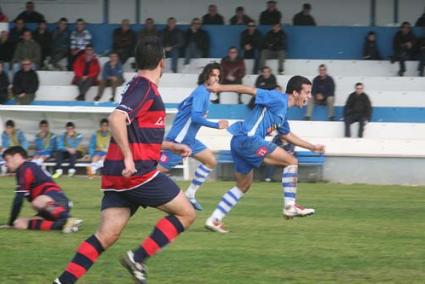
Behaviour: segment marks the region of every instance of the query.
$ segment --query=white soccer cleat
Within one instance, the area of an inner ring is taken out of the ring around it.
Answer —
[[[68,171],[68,175],[69,177],[73,177],[75,175],[76,171],[74,168],[70,168]]]
[[[54,284],[62,284],[59,279],[55,279],[53,283]]]
[[[63,233],[69,233],[78,232],[83,221],[82,219],[72,218],[73,217],[69,218],[68,218],[62,230]]]
[[[303,206],[296,204],[294,205],[286,206],[283,210],[282,215],[283,213],[283,217],[287,219],[291,219],[295,217],[304,217],[315,214],[315,209],[308,208],[304,208]]]
[[[216,220],[212,218],[208,218],[205,224],[205,228],[211,231],[218,232],[224,234],[229,232],[228,230],[224,229],[224,225],[222,221]]]

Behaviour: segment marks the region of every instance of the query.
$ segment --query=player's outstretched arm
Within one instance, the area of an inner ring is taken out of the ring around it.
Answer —
[[[318,145],[312,144],[302,139],[293,133],[291,132],[287,133],[289,134],[283,135],[282,134],[282,138],[283,138],[290,143],[294,144],[295,145],[309,150],[314,152],[323,153],[325,152],[325,147],[324,145],[316,144]]]
[[[10,227],[12,227],[14,226],[14,222],[17,218],[18,217],[21,210],[24,199],[25,193],[23,192],[17,192],[16,194],[13,202],[9,220],[7,225]]]
[[[192,151],[190,147],[184,144],[181,144],[168,141],[163,141],[161,147],[162,149],[166,149],[176,153],[182,156],[182,157],[186,157],[190,156]]]
[[[233,92],[251,95],[254,96],[256,95],[256,88],[254,87],[242,85],[226,85],[218,84],[214,84],[209,86],[208,85],[208,90],[212,92]]]

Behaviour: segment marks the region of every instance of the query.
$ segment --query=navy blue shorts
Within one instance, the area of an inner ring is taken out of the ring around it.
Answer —
[[[72,205],[72,203],[66,196],[63,192],[54,191],[50,191],[42,194],[51,197],[55,202],[56,203],[62,206],[69,211],[71,209]]]
[[[154,179],[134,189],[125,191],[105,191],[104,194],[101,205],[101,211],[110,208],[130,208],[132,216],[135,213],[139,207],[157,207],[165,204],[171,201],[180,193],[180,189],[174,181],[163,173],[159,173]]]

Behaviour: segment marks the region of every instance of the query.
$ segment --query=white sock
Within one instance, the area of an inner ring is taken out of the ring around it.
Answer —
[[[216,208],[212,214],[210,218],[221,221],[230,211],[238,202],[243,196],[244,194],[239,188],[235,186],[223,195],[221,201],[217,204]]]
[[[202,164],[197,168],[197,169],[194,174],[194,177],[191,184],[188,188],[185,193],[188,198],[190,199],[195,198],[196,193],[200,186],[205,182],[212,170],[212,169],[209,168]]]
[[[298,166],[296,165],[292,165],[285,167],[282,174],[282,183],[283,191],[284,207],[295,205],[296,201],[297,182],[298,170]]]

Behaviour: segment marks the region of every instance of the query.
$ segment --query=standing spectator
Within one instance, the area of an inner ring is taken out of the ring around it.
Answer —
[[[181,49],[184,45],[184,37],[183,32],[176,27],[176,18],[170,17],[167,21],[167,25],[163,31],[162,30],[161,37],[162,43],[164,47],[165,53],[167,58],[171,58],[172,61],[171,68],[174,73],[177,73],[178,61],[179,54]]]
[[[263,66],[261,69],[261,73],[257,78],[255,83],[255,87],[259,89],[273,90],[274,89],[279,88],[281,87],[277,84],[277,80],[276,77],[272,72],[271,68],[267,66]],[[251,97],[250,102],[249,101],[248,106],[252,110],[255,106],[255,97]]]
[[[110,86],[112,89],[112,95],[110,99],[111,103],[115,101],[116,90],[118,86],[122,85],[124,81],[123,72],[123,67],[119,60],[118,54],[116,52],[112,52],[109,56],[109,61],[104,64],[102,74],[102,78],[99,83],[98,92],[94,100],[99,101],[103,94],[105,88]]]
[[[20,70],[14,74],[12,90],[12,94],[16,97],[17,104],[22,105],[27,105],[32,103],[35,98],[35,94],[39,87],[39,81],[37,73],[32,68],[32,62],[28,59],[24,59],[21,63],[21,70]]]
[[[20,19],[21,19],[26,23],[39,23],[45,20],[44,16],[40,13],[36,11],[35,10],[34,2],[30,1],[26,3],[26,10],[22,12],[17,16],[15,20]]]
[[[3,11],[1,7],[0,8],[0,22],[7,23],[9,22],[9,20],[7,16]]]
[[[185,60],[184,64],[186,65],[190,64],[191,58],[195,58],[206,57],[208,56],[209,46],[209,40],[208,33],[201,29],[201,22],[199,18],[194,18],[191,23],[191,27],[187,30],[185,38]]]
[[[41,120],[39,123],[39,131],[36,135],[34,143],[35,145],[35,153],[32,161],[36,163],[41,166],[44,162],[52,156],[56,150],[57,146],[57,136],[49,130],[49,124],[47,120]]]
[[[253,73],[255,74],[258,73],[259,67],[258,68],[259,55],[259,51],[261,47],[261,40],[262,36],[260,31],[256,29],[255,21],[252,20],[248,22],[247,29],[242,32],[240,38],[240,47],[242,51],[244,59],[254,59]]]
[[[0,61],[0,105],[4,104],[8,101],[9,97],[9,87],[10,83],[8,73],[3,70],[3,63],[4,62]]]
[[[16,21],[15,19],[15,27],[10,30],[9,39],[10,41],[14,43],[15,46],[22,38],[24,32],[28,30],[25,26],[25,22],[21,19],[17,19]]]
[[[66,70],[66,67],[59,64],[61,60],[68,57],[70,48],[70,33],[67,26],[68,22],[66,18],[61,18],[58,22],[55,30],[52,35],[51,48],[50,46],[51,51],[50,68],[58,70]]]
[[[51,48],[52,35],[47,29],[47,25],[46,21],[43,21],[39,23],[37,28],[33,34],[34,40],[40,45],[41,51],[41,55],[40,70],[44,65],[46,57],[50,57],[50,50],[51,52],[50,46]]]
[[[263,44],[263,48],[261,52],[260,63],[260,68],[266,65],[266,59],[278,59],[278,70],[279,74],[283,74],[284,70],[284,66],[283,64],[286,56],[287,46],[287,37],[286,33],[282,30],[280,22],[272,26],[272,30],[267,33],[264,40]]]
[[[362,139],[365,124],[371,120],[372,108],[371,103],[368,96],[364,91],[364,85],[361,83],[356,83],[355,88],[355,92],[351,93],[348,98],[344,107],[345,136],[346,137],[351,137],[350,125],[355,122],[359,122],[358,137]]]
[[[127,18],[121,21],[121,27],[114,30],[113,35],[113,50],[118,53],[121,63],[124,64],[127,62],[128,58],[132,57],[135,49],[137,38],[136,34],[130,27],[130,22]]]
[[[32,35],[31,31],[25,31],[23,35],[23,41],[18,42],[13,58],[13,73],[15,73],[19,70],[20,64],[24,59],[28,59],[32,62],[33,66],[32,66],[35,71],[39,68],[41,60],[41,49],[39,44],[32,39]]]
[[[23,131],[20,130],[15,128],[15,122],[12,120],[7,120],[5,124],[4,130],[2,133],[2,145],[1,145],[4,150],[10,147],[15,146],[20,146],[26,150],[28,150],[28,143]]]
[[[155,26],[155,24],[153,18],[147,18],[145,21],[143,29],[139,32],[139,40],[141,40],[145,37],[156,36],[158,36],[158,32]]]
[[[311,120],[311,119],[315,104],[323,105],[327,105],[328,113],[328,117],[329,121],[333,121],[335,119],[334,108],[335,84],[333,78],[327,74],[327,67],[322,63],[319,67],[319,75],[315,77],[313,81],[312,92],[312,99],[309,100],[306,115],[304,120]]]
[[[415,51],[414,49],[415,47],[416,38],[411,29],[411,26],[409,22],[403,22],[399,31],[395,35],[393,39],[393,48],[394,54],[391,60],[392,63],[399,61],[400,68],[398,74],[399,76],[403,76],[406,70],[405,61],[413,58]]]
[[[0,34],[0,59],[3,63],[3,69],[7,74],[11,69],[11,65],[13,58],[15,45],[9,38],[9,33],[6,31],[2,31]]]
[[[92,46],[88,45],[85,49],[84,53],[76,59],[73,65],[74,77],[72,84],[78,86],[79,94],[76,98],[77,101],[84,101],[87,93],[91,86],[95,85],[98,83],[97,79],[100,72],[100,65],[98,59],[97,59]]]
[[[311,13],[311,8],[312,10],[311,4],[307,3],[306,2],[303,6],[302,11],[293,16],[293,25],[296,26],[316,26],[316,23],[313,17],[310,13]]]
[[[381,58],[377,45],[376,40],[376,36],[375,32],[371,31],[370,31],[365,39],[364,45],[363,48],[363,59],[366,60],[381,60]]]
[[[246,73],[244,61],[238,54],[238,49],[234,46],[229,48],[227,56],[222,59],[220,64],[222,71],[222,84],[242,84],[242,80]],[[220,95],[221,94],[217,93],[217,99],[211,102],[216,103],[220,103]],[[238,94],[238,103],[242,105],[241,95],[242,94]]]
[[[235,11],[235,15],[229,20],[229,23],[232,25],[248,25],[252,20],[250,17],[245,14],[244,7],[240,6],[238,7],[237,7]]]
[[[90,32],[85,28],[85,22],[82,18],[76,20],[75,30],[71,33],[70,40],[70,50],[69,67],[70,69],[73,65],[74,61],[79,57],[79,55],[83,53],[87,45],[91,44],[92,36]]]
[[[203,16],[202,19],[202,24],[205,25],[224,25],[224,19],[222,15],[218,14],[217,6],[213,4],[210,4],[208,8],[208,13]]]
[[[55,154],[56,164],[55,169],[55,173],[51,176],[55,179],[59,178],[63,173],[62,164],[64,160],[68,159],[69,161],[68,176],[72,176],[76,173],[75,166],[76,160],[82,157],[83,152],[82,151],[81,143],[83,136],[79,133],[75,131],[75,124],[72,122],[66,122],[66,130],[63,134],[58,137],[57,146],[57,150]]]
[[[100,121],[100,127],[92,136],[90,141],[89,150],[89,155],[91,159],[91,164],[87,168],[87,174],[91,179],[95,175],[97,170],[103,167],[103,163],[107,153],[111,138],[111,132],[109,128],[109,121],[105,118]]]
[[[259,24],[262,25],[274,25],[280,23],[281,23],[282,14],[281,13],[277,8],[277,6],[276,1],[267,1],[267,9],[260,14]]]
[[[424,76],[425,60],[425,36],[418,40],[418,44],[419,60],[418,68],[419,76]]]
[[[425,11],[417,20],[415,24],[416,27],[425,27]]]

